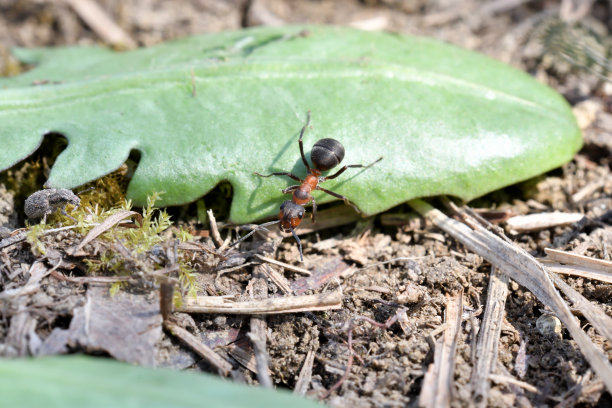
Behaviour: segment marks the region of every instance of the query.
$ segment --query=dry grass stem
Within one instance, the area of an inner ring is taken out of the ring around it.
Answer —
[[[201,342],[201,340],[186,330],[175,324],[169,321],[165,321],[164,326],[169,332],[181,340],[186,344],[197,354],[219,370],[219,371],[223,376],[227,376],[232,369],[232,365],[218,354],[212,349]]]
[[[266,348],[266,339],[267,325],[264,317],[253,317],[250,321],[250,332],[248,333],[248,337],[253,346],[257,371],[257,377],[260,384],[263,388],[272,389],[273,387],[272,381],[270,377],[268,365],[268,356]]]
[[[430,364],[426,373],[419,398],[419,407],[449,407],[452,394],[452,387],[454,378],[455,356],[457,341],[461,326],[463,308],[462,304],[463,292],[461,291],[451,296],[447,295],[445,323],[447,327],[442,336],[435,342],[434,357],[434,362]]]
[[[257,314],[271,314],[294,313],[309,311],[331,310],[342,308],[342,293],[339,289],[335,291],[312,295],[280,297],[249,301],[234,301],[223,296],[199,296],[195,299],[191,297],[186,298],[184,304],[176,311],[190,313],[216,313],[250,315]]]
[[[551,213],[541,213],[526,215],[522,215],[509,218],[506,222],[508,229],[514,232],[526,232],[542,230],[558,226],[570,225],[581,220],[585,216],[580,213],[569,213],[553,212]]]
[[[312,372],[315,354],[314,350],[309,350],[307,354],[295,385],[293,392],[296,395],[304,396],[308,390],[311,380],[312,376]]]
[[[219,248],[223,246],[224,242],[220,235],[216,220],[215,218],[212,210],[208,210],[207,213],[210,225],[210,227],[211,235],[216,246]]]
[[[475,354],[477,358],[473,369],[471,379],[472,400],[475,407],[483,407],[487,406],[489,390],[490,390],[489,375],[494,371],[497,361],[499,340],[501,331],[503,318],[505,311],[505,304],[508,293],[508,277],[500,272],[498,268],[492,268],[489,283],[485,310],[477,340]]]
[[[217,275],[216,273],[217,278],[225,274],[237,271],[256,264],[255,263],[251,262],[250,262],[242,264],[232,267],[222,269],[217,271]]]
[[[267,337],[267,324],[265,316],[253,316],[250,320],[250,331],[247,335],[252,345],[255,358],[256,373],[259,382],[262,387],[268,389],[272,389],[273,385],[270,377],[268,361],[268,355],[266,347]],[[268,295],[268,286],[266,276],[263,269],[270,268],[268,264],[263,264],[254,268],[253,274],[249,286],[252,295],[261,299],[266,299]]]
[[[599,348],[595,346],[588,336],[581,328],[579,323],[558,293],[543,266],[524,250],[504,240],[481,226],[474,220],[471,228],[464,224],[448,217],[438,210],[421,200],[413,200],[408,203],[424,217],[437,226],[448,233],[472,251],[481,256],[514,280],[529,290],[560,319],[568,330],[592,368],[604,382],[608,391],[612,392],[612,367],[607,358]]]
[[[489,379],[499,384],[511,384],[516,385],[524,389],[529,392],[535,393],[539,392],[537,388],[530,384],[516,379],[512,377],[502,375],[490,374]]]
[[[612,272],[606,272],[594,270],[587,267],[574,266],[570,265],[566,265],[558,263],[553,263],[543,262],[547,270],[554,273],[573,276],[578,276],[586,278],[600,281],[608,283],[612,283]]]
[[[308,276],[312,274],[309,270],[291,265],[286,263],[275,260],[271,258],[266,257],[259,254],[254,255],[259,259],[265,262],[279,266],[287,270],[288,270]]]
[[[606,273],[612,277],[612,262],[610,261],[594,258],[576,254],[570,252],[547,248],[544,250],[551,260],[559,262],[559,263],[575,265],[586,267]]]
[[[579,310],[582,314],[593,326],[602,335],[612,342],[612,318],[580,294],[554,273],[550,274],[552,280],[556,287],[562,291],[570,300],[575,308]]]
[[[260,270],[260,271],[278,287],[283,294],[288,295],[294,294],[291,288],[289,281],[282,275],[267,264],[262,264]]]
[[[134,216],[141,225],[142,223],[142,215],[137,212],[128,210],[122,210],[112,215],[107,218],[101,223],[90,230],[85,238],[73,249],[68,252],[74,254],[83,249],[83,247],[108,230],[119,223],[126,218]]]
[[[578,191],[571,196],[572,202],[576,204],[581,202],[587,198],[590,197],[597,191],[605,186],[605,180],[597,180],[599,181],[592,182],[588,184]]]
[[[136,48],[137,44],[123,29],[112,20],[104,10],[100,7],[96,1],[92,0],[65,0],[74,10],[83,21],[101,38],[107,43],[112,45],[125,47],[129,49]]]

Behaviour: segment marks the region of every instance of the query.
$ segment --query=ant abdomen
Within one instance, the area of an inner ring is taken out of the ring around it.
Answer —
[[[330,138],[324,138],[315,143],[311,151],[311,160],[316,168],[321,171],[325,171],[335,167],[343,160],[345,153],[343,145],[337,140]]]

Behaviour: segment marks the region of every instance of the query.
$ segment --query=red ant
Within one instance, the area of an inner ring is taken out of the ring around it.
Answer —
[[[295,231],[303,219],[305,210],[303,206],[312,202],[311,220],[315,224],[317,206],[314,198],[310,193],[315,190],[319,190],[342,200],[360,213],[359,209],[344,196],[321,187],[319,184],[327,180],[334,179],[340,175],[349,168],[368,168],[380,161],[382,157],[367,165],[357,164],[345,165],[333,175],[327,176],[322,176],[322,172],[329,170],[339,165],[344,158],[345,152],[343,145],[337,140],[330,138],[321,139],[315,143],[311,151],[311,158],[314,168],[311,167],[305,157],[302,139],[306,129],[310,123],[310,111],[308,111],[306,123],[301,130],[298,143],[302,160],[307,170],[307,175],[303,180],[289,172],[275,172],[265,175],[255,172],[254,174],[261,177],[286,176],[301,183],[282,189],[283,195],[292,192],[292,200],[284,201],[280,208],[278,220],[262,224],[258,227],[265,229],[265,226],[280,223],[280,229],[284,232],[291,232],[299,247],[300,259],[303,263],[302,247],[301,242]],[[237,244],[254,233],[255,229],[233,244]]]

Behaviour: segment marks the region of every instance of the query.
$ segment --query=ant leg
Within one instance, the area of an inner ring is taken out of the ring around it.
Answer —
[[[344,201],[344,203],[352,207],[356,212],[361,214],[361,211],[346,197],[339,194],[326,189],[319,186],[318,185],[316,189],[324,192],[335,197],[340,199]]]
[[[268,231],[268,229],[264,227],[271,225],[276,224],[280,222],[280,220],[276,220],[276,221],[267,222],[260,225],[255,228],[244,236],[237,240],[237,241],[230,245],[230,247],[232,247],[236,245],[252,235],[257,231],[262,229],[266,231]]]
[[[303,140],[302,142],[303,135],[306,129],[310,122],[310,111],[308,111],[307,115],[307,119],[306,123],[301,130],[299,138],[299,146],[302,160],[309,174],[311,171],[311,169],[305,157],[303,146]]]
[[[289,193],[299,188],[302,185],[295,185],[291,186],[282,190],[282,193],[285,194]]]
[[[261,174],[257,172],[254,172],[255,175],[266,178],[268,177],[275,176],[287,176],[294,180],[295,180],[301,183],[302,181],[301,179],[291,173],[287,172],[274,172],[270,174],[266,175]]]
[[[346,165],[342,167],[339,171],[332,175],[323,178],[323,181],[333,179],[339,176],[340,175],[349,168],[362,168],[366,169],[372,166],[378,162],[382,160],[382,156],[375,161],[367,165],[358,164],[352,165]]]
[[[303,262],[302,244],[299,238],[295,232],[294,228],[290,226],[290,230],[294,238],[298,244],[300,256],[300,261]]]
[[[312,197],[312,207],[311,220],[313,224],[316,222],[316,218],[317,206],[314,197]]]
[[[73,222],[78,223],[78,221],[73,217],[67,213],[64,205],[64,207],[61,208],[61,213],[65,216],[73,221]]]

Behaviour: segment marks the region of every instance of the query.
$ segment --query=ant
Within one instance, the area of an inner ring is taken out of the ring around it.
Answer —
[[[280,208],[278,220],[262,224],[258,227],[265,229],[265,226],[280,223],[280,230],[284,232],[291,232],[299,247],[300,259],[303,263],[302,247],[301,242],[294,230],[301,224],[305,211],[304,206],[312,202],[311,220],[315,224],[317,207],[316,202],[311,192],[315,190],[319,190],[332,196],[342,200],[360,213],[359,209],[344,196],[321,187],[319,184],[327,180],[335,179],[349,168],[368,168],[380,161],[382,157],[367,165],[359,164],[345,165],[332,175],[328,176],[322,176],[322,172],[329,170],[339,165],[344,158],[345,150],[342,144],[337,140],[330,138],[321,139],[315,143],[311,151],[311,160],[314,167],[311,167],[305,157],[302,139],[306,129],[310,123],[310,111],[308,111],[306,123],[301,130],[298,142],[302,160],[307,170],[307,175],[303,180],[289,172],[276,172],[266,175],[255,172],[258,177],[286,176],[301,183],[281,190],[283,194],[292,193],[292,200],[284,201]],[[258,229],[255,229],[237,241],[232,246],[237,244],[254,233]]]

